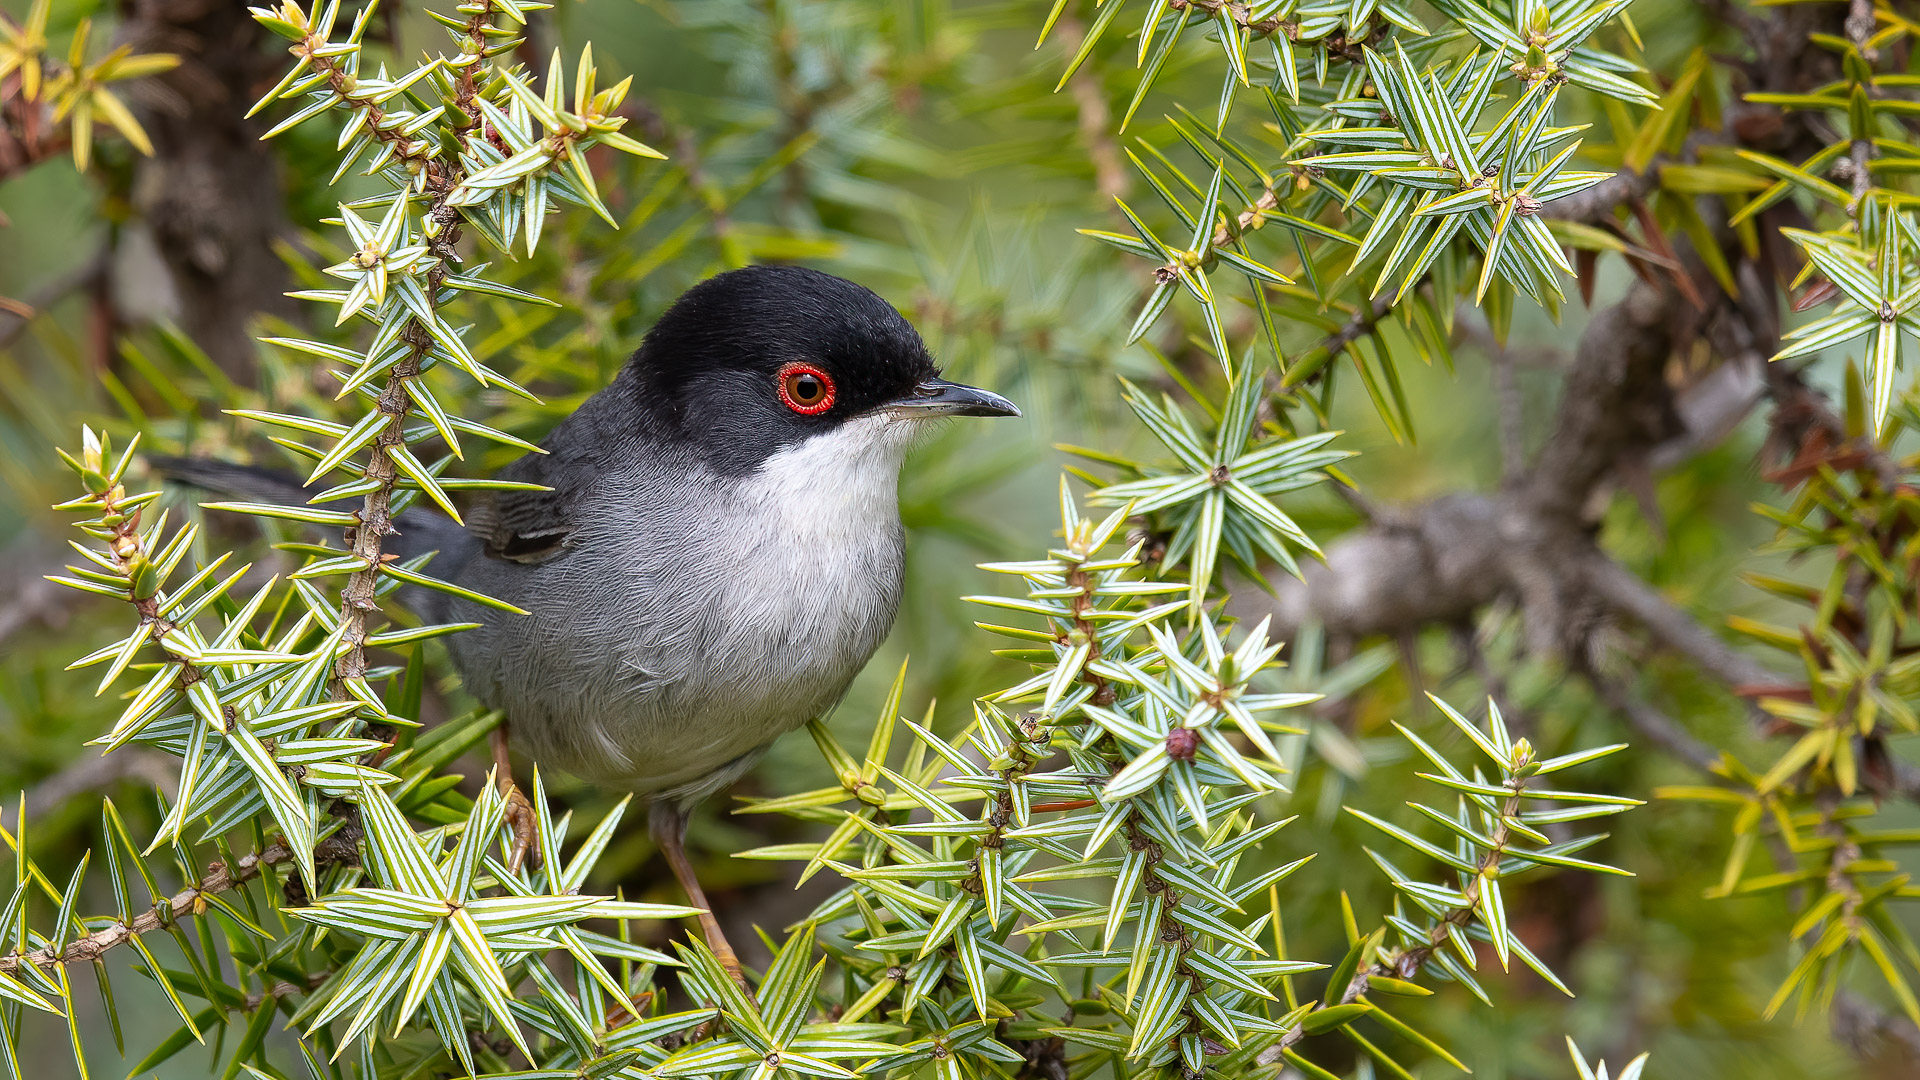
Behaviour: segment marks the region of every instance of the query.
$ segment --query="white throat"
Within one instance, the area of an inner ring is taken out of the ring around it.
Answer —
[[[880,414],[859,417],[772,454],[742,486],[742,496],[779,524],[784,539],[825,553],[861,549],[882,535],[891,540],[898,530],[898,476],[907,451],[921,425],[917,420]]]

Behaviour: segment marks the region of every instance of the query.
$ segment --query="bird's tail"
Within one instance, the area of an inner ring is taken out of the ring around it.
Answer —
[[[308,505],[312,493],[291,473],[264,467],[238,464],[210,458],[149,455],[145,458],[156,473],[168,480],[220,495],[249,501],[298,506]],[[466,536],[460,525],[443,515],[418,507],[409,507],[395,521],[397,532],[383,548],[405,560],[433,551],[450,552],[463,546]],[[322,504],[325,508],[351,511],[359,506],[359,500],[349,499]]]
[[[238,464],[211,458],[147,455],[146,460],[154,471],[165,479],[215,494],[253,501],[295,505],[307,504],[310,494],[293,474],[264,467]]]

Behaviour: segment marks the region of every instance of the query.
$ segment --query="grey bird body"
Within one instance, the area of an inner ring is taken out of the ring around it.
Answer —
[[[446,641],[467,688],[485,705],[504,711],[512,734],[536,762],[608,788],[648,795],[675,845],[689,805],[736,779],[769,742],[830,710],[887,635],[902,593],[904,537],[897,504],[897,478],[910,442],[929,417],[1019,415],[1016,407],[994,393],[945,381],[913,328],[879,296],[851,282],[799,267],[752,267],[717,275],[688,291],[663,314],[617,377],[556,426],[541,447],[499,474],[526,487],[487,491],[465,510],[465,526],[419,507],[404,514],[384,550],[402,558],[436,551],[427,572],[527,611],[523,616],[423,588],[408,591],[408,602],[431,621],[478,624]],[[266,471],[202,460],[155,460],[161,470],[206,487],[287,502],[306,501],[299,484]]]
[[[774,739],[830,711],[889,632],[902,592],[904,536],[897,505],[897,476],[914,433],[932,416],[1019,416],[1006,398],[943,379],[917,333],[888,303],[855,283],[796,267],[750,267],[718,275],[690,289],[663,314],[617,377],[552,430],[542,447],[499,474],[521,486],[488,490],[465,511],[465,526],[417,507],[403,514],[383,553],[405,558],[435,551],[429,573],[526,611],[514,614],[438,591],[410,589],[407,601],[431,621],[477,624],[446,641],[469,692],[506,715],[507,728],[494,731],[495,778],[507,793],[516,865],[534,843],[533,814],[512,783],[506,729],[538,764],[651,799],[650,830],[701,918],[703,933],[735,983],[746,985],[683,848],[690,806],[738,778]],[[268,471],[195,459],[153,459],[160,471],[208,488],[289,503],[306,501],[299,483]]]
[[[731,782],[769,741],[829,711],[886,636],[901,593],[904,537],[897,509],[897,476],[915,421],[887,416],[863,418],[781,449],[746,475],[724,475],[672,447],[594,430],[595,409],[587,406],[549,438],[550,455],[524,458],[507,478],[549,484],[591,454],[591,478],[569,493],[563,515],[575,524],[553,554],[525,563],[487,557],[466,543],[453,581],[528,610],[522,618],[451,599],[447,618],[483,624],[449,640],[453,655],[472,693],[508,714],[515,734],[534,759],[602,785],[691,802]]]

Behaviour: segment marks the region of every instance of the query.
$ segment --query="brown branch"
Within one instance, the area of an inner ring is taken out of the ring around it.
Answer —
[[[124,781],[137,780],[161,788],[171,796],[177,782],[173,756],[143,747],[128,746],[107,754],[85,756],[42,779],[25,793],[25,811],[28,818],[33,819],[54,811],[76,796],[102,791]],[[0,810],[0,829],[10,832],[17,828],[15,806],[2,806]]]
[[[1346,321],[1293,361],[1288,371],[1297,370],[1302,364],[1323,357],[1327,359],[1305,377],[1290,381],[1286,373],[1274,372],[1268,376],[1268,396],[1287,389],[1296,389],[1311,385],[1323,377],[1333,359],[1353,342],[1372,333],[1375,327],[1393,309],[1394,294],[1383,292],[1354,312]]]
[[[1716,749],[1689,733],[1680,723],[1633,694],[1625,685],[1587,667],[1581,673],[1603,701],[1645,739],[1667,753],[1709,773],[1721,755]]]
[[[129,921],[116,921],[104,929],[80,936],[56,952],[49,947],[0,956],[0,973],[12,974],[28,963],[45,969],[56,965],[98,960],[113,948],[125,944],[136,936],[169,927],[182,918],[203,913],[206,907],[204,896],[232,891],[260,877],[267,868],[292,862],[295,854],[283,844],[276,843],[261,851],[243,856],[232,867],[215,862],[206,876]]]
[[[1102,205],[1110,205],[1114,199],[1125,195],[1128,188],[1128,175],[1118,143],[1111,133],[1112,115],[1105,93],[1092,64],[1084,64],[1068,79],[1068,88],[1075,102],[1079,137],[1094,167],[1095,185]],[[1059,22],[1063,38],[1084,41],[1088,30],[1076,16],[1066,13]]]
[[[1697,620],[1665,599],[1653,587],[1609,558],[1591,557],[1576,568],[1588,587],[1617,611],[1633,619],[1657,641],[1683,655],[1703,671],[1732,688],[1780,683],[1782,677],[1738,652],[1703,627]]]
[[[1393,307],[1394,298],[1384,292],[1371,300],[1368,305],[1355,312],[1344,325],[1326,337],[1316,348],[1315,353],[1336,354],[1345,349],[1347,345],[1372,332],[1375,325],[1386,317]]]
[[[1472,626],[1461,624],[1452,628],[1455,646],[1463,658],[1461,671],[1471,671],[1485,688],[1487,696],[1504,717],[1509,729],[1530,736],[1535,730],[1535,725],[1512,695],[1508,680],[1493,664],[1487,655],[1484,645]],[[1411,633],[1402,636],[1403,664],[1412,670],[1417,659]],[[1412,695],[1416,703],[1423,702],[1425,692]]]
[[[1545,204],[1539,214],[1545,218],[1590,223],[1613,215],[1616,208],[1635,199],[1644,198],[1658,188],[1658,168],[1656,164],[1643,173],[1623,169],[1610,178],[1581,191]]]
[[[392,452],[406,444],[405,428],[413,400],[407,384],[419,374],[434,342],[431,332],[418,317],[410,317],[400,336],[410,351],[393,366],[376,403],[386,422],[372,443],[363,475],[379,485],[365,496],[355,524],[344,531],[344,542],[362,566],[349,576],[342,592],[340,611],[345,649],[335,664],[330,690],[331,699],[342,702],[354,696],[348,684],[365,678],[368,667],[366,649],[368,615],[377,610],[376,590],[385,561],[384,540],[394,534],[392,500],[400,476]],[[426,217],[441,227],[426,243],[438,262],[428,273],[427,303],[434,307],[461,235],[458,212],[447,201],[460,182],[459,171],[434,158],[431,147],[387,126],[386,116],[377,103],[362,96],[346,67],[333,57],[314,54],[327,43],[312,35],[293,49],[327,77],[330,88],[345,103],[367,111],[364,129],[393,148],[395,158],[424,173],[430,204]],[[485,56],[492,4],[480,4],[467,20],[462,41],[463,53]],[[461,116],[476,117],[480,61],[463,67],[456,82],[454,107]],[[483,126],[463,125],[462,141]]]
[[[1731,648],[1606,556],[1594,543],[1593,528],[1602,497],[1617,483],[1623,463],[1646,462],[1656,450],[1682,440],[1701,444],[1665,375],[1681,314],[1688,310],[1671,284],[1638,282],[1621,302],[1596,313],[1578,342],[1554,425],[1534,462],[1495,493],[1453,493],[1419,505],[1381,510],[1371,525],[1328,546],[1324,562],[1307,566],[1303,580],[1277,580],[1271,601],[1251,590],[1240,593],[1239,606],[1274,616],[1282,632],[1316,621],[1335,634],[1398,636],[1424,626],[1469,624],[1481,608],[1503,597],[1516,603],[1524,617],[1529,652],[1565,658],[1585,674],[1596,670],[1592,650],[1609,611],[1625,615],[1666,645],[1733,687],[1780,680]],[[1595,688],[1637,728],[1662,747],[1702,767],[1717,756],[1658,711],[1603,680]],[[1708,410],[1718,430],[1725,422],[1718,408]]]
[[[300,996],[320,987],[335,974],[335,969],[326,969],[306,974],[303,985],[280,981],[270,984],[263,991],[248,995],[240,1010],[247,1013],[255,1012],[264,1005],[275,1005],[283,998]]]
[[[1887,1012],[1851,991],[1842,989],[1835,995],[1829,1014],[1833,1037],[1852,1051],[1857,1057],[1868,1058],[1876,1056],[1883,1041],[1897,1044],[1909,1058],[1920,1061],[1920,1030],[1905,1016]]]
[[[1595,314],[1583,333],[1565,387],[1556,426],[1525,478],[1517,485],[1521,499],[1533,515],[1570,524],[1582,521],[1585,504],[1626,455],[1643,452],[1680,430],[1663,369],[1674,345],[1677,298],[1675,291],[1637,282],[1622,301]]]
[[[27,99],[20,74],[15,72],[0,80],[0,183],[10,179],[49,159],[65,154],[70,148],[69,126],[54,121],[52,103],[46,100],[45,83],[66,68],[57,58],[47,57],[42,60],[43,80],[39,96]],[[16,32],[20,24],[0,13],[0,21]]]
[[[109,252],[103,250],[93,255],[77,266],[37,287],[18,307],[10,303],[6,310],[0,310],[0,349],[10,346],[42,312],[73,293],[91,288],[110,268]]]

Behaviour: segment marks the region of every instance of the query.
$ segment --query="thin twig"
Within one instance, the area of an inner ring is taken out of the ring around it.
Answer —
[[[22,334],[39,314],[70,294],[90,287],[106,273],[110,265],[109,252],[103,249],[73,268],[43,284],[23,300],[25,311],[14,310],[11,306],[0,310],[0,348],[7,348]]]
[[[223,863],[214,863],[206,876],[129,921],[116,921],[107,927],[71,941],[56,953],[47,948],[0,956],[0,973],[12,974],[28,962],[45,969],[56,965],[98,960],[109,951],[139,935],[166,928],[184,917],[201,914],[206,908],[205,896],[227,892],[260,877],[267,868],[292,862],[295,853],[282,843],[275,843],[259,852],[241,856],[231,868]]]
[[[172,796],[177,780],[171,755],[139,746],[128,746],[107,754],[88,754],[42,779],[26,791],[24,801],[27,818],[33,819],[57,809],[78,795],[99,792],[123,781],[136,780],[158,787]],[[17,828],[15,806],[0,806],[0,830],[11,832]]]
[[[353,698],[352,684],[364,679],[368,668],[366,646],[368,615],[377,610],[376,591],[385,563],[383,547],[386,537],[394,533],[392,503],[400,472],[392,454],[406,443],[406,421],[413,405],[408,383],[419,374],[434,341],[431,333],[418,317],[410,317],[399,338],[410,346],[408,353],[394,365],[376,402],[386,421],[371,445],[364,475],[379,485],[365,496],[355,524],[345,531],[344,541],[362,567],[349,576],[342,592],[340,610],[344,649],[335,665],[330,694],[335,702]],[[344,102],[368,112],[363,129],[392,146],[396,158],[426,173],[430,204],[426,217],[442,227],[427,243],[438,263],[428,274],[427,303],[435,306],[460,236],[458,212],[446,202],[460,182],[457,170],[434,158],[425,146],[385,124],[379,103],[364,96],[343,63],[319,52],[327,43],[312,36],[294,49],[327,78],[330,90]],[[456,78],[453,108],[463,140],[484,129],[476,103],[480,90],[478,62],[461,67]],[[492,14],[491,5],[482,3],[466,20],[463,45],[472,52],[483,56],[490,42],[485,32]]]
[[[1734,689],[1778,684],[1788,680],[1731,648],[1689,615],[1662,597],[1657,590],[1615,561],[1597,553],[1576,568],[1586,585],[1615,610],[1633,619],[1662,644],[1682,654],[1707,674]]]
[[[1643,737],[1669,754],[1709,773],[1720,757],[1719,751],[1691,734],[1678,722],[1640,698],[1620,682],[1587,668],[1582,674],[1604,702]]]
[[[1849,990],[1842,989],[1835,995],[1830,1011],[1830,1021],[1835,1039],[1849,1047],[1856,1056],[1865,1057],[1873,1056],[1878,1048],[1874,1043],[1883,1039],[1898,1044],[1910,1056],[1920,1058],[1920,1029],[1904,1016],[1888,1012]]]

